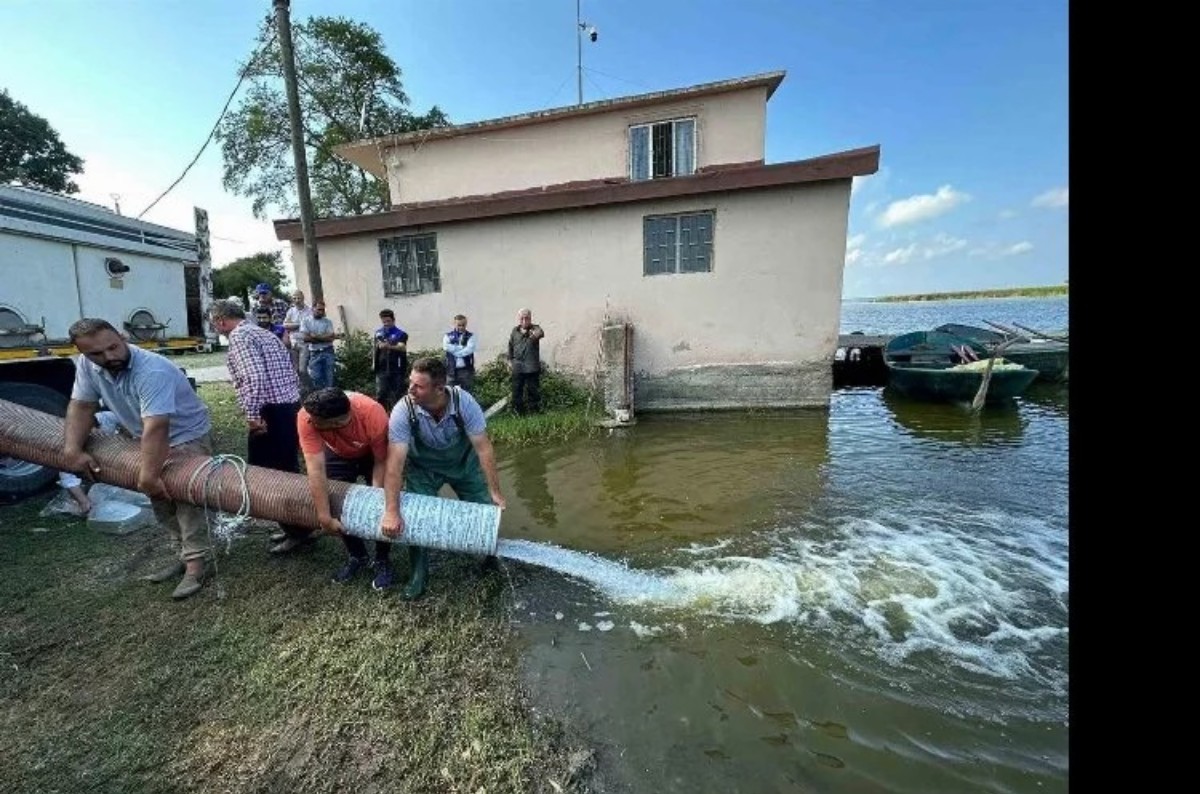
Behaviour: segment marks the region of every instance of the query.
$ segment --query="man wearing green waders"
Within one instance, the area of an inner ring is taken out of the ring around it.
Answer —
[[[402,484],[413,494],[436,496],[441,486],[448,483],[460,500],[484,504],[493,503],[502,509],[506,506],[500,488],[492,444],[486,433],[486,422],[482,409],[471,394],[458,388],[446,386],[447,375],[445,364],[437,358],[422,358],[412,365],[407,396],[395,404],[389,420],[389,442],[385,481],[385,508],[380,524],[380,531],[389,537],[399,537],[405,530],[404,520],[400,507]],[[428,570],[428,551],[423,547],[409,546],[412,574],[403,594],[407,600],[417,599],[424,593]]]

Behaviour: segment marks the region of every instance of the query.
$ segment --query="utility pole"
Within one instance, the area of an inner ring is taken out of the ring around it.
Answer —
[[[310,304],[324,300],[323,287],[317,248],[306,153],[303,137],[289,11],[289,0],[273,0],[276,25],[280,42],[282,66],[287,95],[302,231],[310,289]]]
[[[582,41],[585,31],[593,44],[598,38],[598,31],[594,26],[581,19],[581,0],[576,0],[577,64],[577,104],[583,105],[582,78]]]
[[[581,20],[581,0],[576,0],[577,10],[576,28],[577,36],[577,104],[583,104],[582,83],[582,38],[583,24]]]

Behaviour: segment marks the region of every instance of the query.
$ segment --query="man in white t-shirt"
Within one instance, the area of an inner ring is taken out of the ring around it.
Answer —
[[[305,303],[305,294],[300,290],[296,290],[291,295],[291,306],[287,311],[283,322],[283,326],[287,334],[285,341],[288,345],[292,363],[300,378],[301,390],[304,394],[312,388],[312,382],[307,370],[309,355],[301,327],[304,320],[312,317],[312,308]]]

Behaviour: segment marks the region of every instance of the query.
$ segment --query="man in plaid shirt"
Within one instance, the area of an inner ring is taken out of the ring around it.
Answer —
[[[300,406],[299,380],[287,349],[276,335],[247,320],[243,307],[232,301],[215,301],[209,310],[213,329],[229,338],[227,362],[238,400],[248,425],[247,460],[249,464],[298,474],[299,441],[296,421]],[[270,553],[277,554],[291,551],[310,539],[310,529],[291,525],[281,525],[282,535],[273,536]]]

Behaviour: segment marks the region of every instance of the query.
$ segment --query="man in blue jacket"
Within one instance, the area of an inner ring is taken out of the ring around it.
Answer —
[[[408,334],[396,325],[394,312],[390,309],[382,309],[379,314],[381,326],[374,334],[374,360],[373,367],[376,378],[376,393],[378,402],[389,412],[397,400],[407,392],[408,360],[406,346],[408,339]]]

